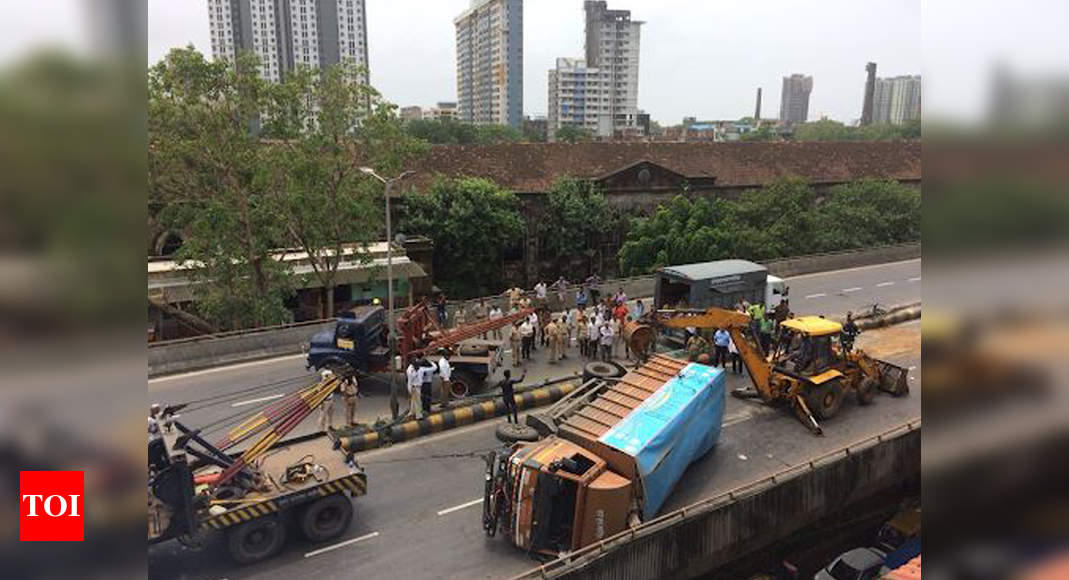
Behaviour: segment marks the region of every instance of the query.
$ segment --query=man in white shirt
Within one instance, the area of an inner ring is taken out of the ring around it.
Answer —
[[[606,362],[610,362],[612,357],[612,349],[614,336],[613,331],[609,323],[603,323],[600,328],[600,343],[602,360]]]
[[[450,399],[451,375],[452,368],[449,360],[450,352],[444,349],[440,351],[441,356],[437,363],[438,372],[441,383],[440,395],[441,393],[441,404],[443,408],[448,408]]]
[[[333,418],[337,391],[335,390],[320,404],[320,420],[319,422],[320,430],[326,433],[329,429],[333,429]],[[321,373],[321,381],[326,381],[333,378],[334,374],[331,370],[323,370]]]
[[[521,325],[519,329],[522,347],[521,351],[522,355],[522,360],[526,361],[530,359],[531,350],[534,339],[534,327],[531,322],[530,318],[527,318]]]
[[[418,418],[422,413],[420,390],[422,383],[422,374],[415,358],[411,358],[406,370],[407,386],[410,399],[410,415],[413,420]]]
[[[503,312],[499,306],[495,305],[490,311],[489,316],[489,320],[493,321],[501,319],[503,316]],[[495,340],[502,340],[502,333],[501,328],[495,328],[492,332],[492,338]]]
[[[420,366],[421,384],[420,393],[422,412],[422,417],[428,416],[431,411],[433,387],[432,387],[433,375],[437,373],[438,366],[424,357],[419,362]]]
[[[587,349],[586,355],[589,359],[597,359],[599,332],[599,326],[596,324],[595,319],[588,317],[588,322],[586,327]]]
[[[539,281],[534,287],[536,298],[540,301],[544,303],[547,297],[547,286],[544,281]]]

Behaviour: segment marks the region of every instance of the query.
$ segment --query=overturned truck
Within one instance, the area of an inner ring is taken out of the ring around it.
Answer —
[[[544,412],[528,417],[528,424],[539,432],[539,441],[517,443],[487,457],[483,517],[484,531],[493,537],[500,529],[512,544],[531,552],[550,555],[575,550],[626,529],[630,525],[655,516],[689,464],[713,448],[720,434],[725,402],[725,377],[722,370],[655,354],[641,366],[616,379],[594,378]]]

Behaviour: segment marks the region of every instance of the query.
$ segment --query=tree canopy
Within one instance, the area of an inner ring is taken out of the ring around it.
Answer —
[[[921,123],[920,119],[909,121],[900,125],[888,124],[879,124],[853,127],[834,120],[824,119],[801,124],[794,129],[793,139],[799,141],[872,141],[917,139],[921,137]]]
[[[283,83],[269,83],[260,78],[258,58],[248,53],[239,54],[235,62],[210,62],[192,47],[173,50],[149,71],[149,195],[161,208],[158,218],[163,224],[185,232],[185,241],[174,257],[191,279],[197,313],[219,328],[240,328],[281,323],[290,317],[284,303],[300,283],[278,249],[300,247],[326,296],[320,315],[331,315],[333,290],[344,244],[363,245],[379,236],[381,185],[355,170],[358,166],[368,165],[387,176],[395,174],[413,157],[421,153],[423,144],[406,136],[391,106],[361,80],[362,72],[346,62],[315,71],[298,67]]]
[[[504,250],[523,239],[524,225],[517,196],[489,180],[480,178],[440,178],[434,181],[426,193],[410,195],[405,198],[405,210],[400,229],[408,234],[422,234],[434,241],[434,270],[436,283],[449,294],[468,297],[500,292]]]
[[[615,227],[617,221],[600,190],[591,182],[570,177],[563,177],[555,181],[546,193],[544,211],[537,223],[538,234],[543,241],[546,257],[553,258],[565,257],[582,253],[590,247],[590,242]]]
[[[893,181],[864,180],[836,186],[821,200],[808,184],[798,178],[785,178],[759,189],[745,192],[736,200],[677,197],[647,217],[634,219],[618,257],[622,276],[644,274],[663,266],[739,257],[761,260],[916,240],[920,238],[920,191]]]
[[[556,140],[559,142],[573,143],[594,140],[594,133],[588,129],[572,125],[565,125],[556,131]]]
[[[410,120],[405,123],[405,131],[409,136],[426,141],[433,144],[490,144],[521,141],[525,135],[518,130],[509,126],[489,124],[485,125],[463,122],[450,119],[435,120],[430,118],[421,120]]]

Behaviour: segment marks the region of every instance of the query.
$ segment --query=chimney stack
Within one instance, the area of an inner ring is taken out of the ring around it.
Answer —
[[[756,96],[756,104],[754,117],[755,121],[760,121],[761,117],[761,110],[762,88],[758,86]]]
[[[863,105],[863,109],[860,122],[861,125],[871,125],[873,121],[873,109],[874,91],[877,65],[873,61],[866,64],[867,78],[865,89]]]

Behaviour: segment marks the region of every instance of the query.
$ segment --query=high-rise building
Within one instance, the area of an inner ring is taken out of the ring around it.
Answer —
[[[523,0],[472,0],[470,8],[455,18],[457,61],[457,89],[459,118],[464,121],[485,124],[501,124],[519,128],[523,117]]]
[[[456,120],[458,117],[458,108],[456,102],[438,102],[435,107],[426,110],[424,113],[424,119],[443,120]]]
[[[907,75],[887,78],[877,78],[875,82],[873,102],[873,123],[884,123],[899,124],[912,120],[921,118],[921,75]]]
[[[862,115],[860,121],[860,125],[871,125],[873,121],[873,108],[875,85],[875,77],[877,66],[875,62],[869,62],[866,66],[867,76],[863,100],[863,106]]]
[[[298,65],[313,67],[328,66],[344,60],[353,61],[366,69],[368,65],[365,0],[208,0],[210,32],[213,56],[217,59],[233,60],[239,52],[251,51],[260,58],[262,78],[276,82],[281,80]]]
[[[558,130],[566,126],[573,126],[585,129],[599,137],[611,137],[613,133],[613,120],[608,95],[611,91],[610,73],[595,67],[588,67],[585,60],[571,58],[557,58],[556,67],[548,72],[548,99],[547,136],[549,141],[554,141]]]
[[[813,77],[800,74],[793,74],[789,77],[783,77],[780,112],[780,122],[786,124],[805,123],[808,117],[809,99],[813,84]]]
[[[423,109],[419,106],[406,106],[399,109],[400,118],[403,120],[423,120]]]
[[[630,10],[608,10],[606,1],[596,0],[585,0],[584,7],[586,17],[585,28],[585,39],[586,67],[599,69],[605,85],[603,94],[599,95],[600,103],[607,104],[614,134],[640,133],[637,122],[638,108],[637,102],[640,38],[642,21],[632,21]]]

